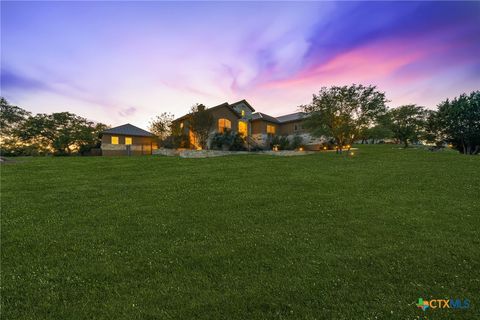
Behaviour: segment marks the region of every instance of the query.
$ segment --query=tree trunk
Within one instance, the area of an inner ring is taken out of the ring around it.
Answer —
[[[405,140],[404,143],[404,147],[405,149],[408,148],[408,140]]]
[[[474,150],[472,154],[474,155],[478,154],[480,150],[480,146],[478,145],[476,145]]]

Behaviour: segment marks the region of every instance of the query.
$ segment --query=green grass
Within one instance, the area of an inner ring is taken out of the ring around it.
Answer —
[[[149,157],[33,158],[1,166],[1,235],[2,319],[332,319],[474,319],[480,315],[480,158],[449,152],[432,153],[424,150],[404,150],[388,146],[361,146],[355,157],[321,154],[298,157],[277,157],[254,155],[201,159]],[[414,305],[420,299],[467,298],[472,302],[469,310],[419,310]]]

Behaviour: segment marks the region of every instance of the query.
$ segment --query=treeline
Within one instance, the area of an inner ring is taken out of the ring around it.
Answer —
[[[330,137],[340,153],[344,146],[349,146],[356,142],[376,141],[390,139],[407,147],[412,143],[425,142],[432,144],[440,148],[447,144],[461,153],[471,155],[480,153],[480,91],[475,91],[469,94],[463,94],[453,99],[448,99],[439,103],[436,110],[431,110],[415,105],[405,105],[390,109],[386,107],[387,100],[384,93],[377,90],[375,86],[353,85],[349,86],[335,86],[321,89],[318,94],[314,94],[312,102],[300,108],[309,115],[305,121],[304,127],[314,135]]]
[[[9,104],[7,100],[1,97],[0,120],[0,152],[2,156],[19,156],[42,155],[52,154],[55,155],[70,155],[74,154],[85,155],[91,154],[92,149],[100,147],[101,141],[101,132],[109,127],[105,124],[93,122],[69,112],[65,112],[46,114],[33,114],[17,106]]]

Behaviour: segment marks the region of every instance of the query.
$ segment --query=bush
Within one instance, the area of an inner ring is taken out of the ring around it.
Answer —
[[[177,134],[173,135],[173,134],[164,139],[160,142],[161,147],[170,149],[183,148],[188,148],[190,147],[190,143],[188,135],[184,134]]]
[[[303,147],[303,138],[299,135],[295,135],[290,143],[290,148],[293,150],[300,149],[298,148]]]
[[[245,140],[240,134],[229,131],[225,131],[224,133],[217,133],[212,137],[211,144],[212,149],[222,150],[239,151],[245,150]]]
[[[269,145],[272,150],[275,146],[279,149],[277,150],[289,150],[290,148],[290,143],[287,136],[276,136],[278,135],[271,137]]]
[[[270,147],[270,149],[272,149],[276,146],[278,150],[294,150],[298,149],[303,146],[303,139],[300,135],[295,135],[291,140],[291,142],[288,137],[289,136],[273,136],[269,137],[269,141],[268,144]]]

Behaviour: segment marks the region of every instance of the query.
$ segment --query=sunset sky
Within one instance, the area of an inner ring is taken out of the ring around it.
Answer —
[[[145,128],[153,116],[165,111],[181,116],[196,102],[209,106],[246,99],[259,111],[276,116],[297,111],[297,106],[310,102],[312,94],[324,86],[358,83],[376,85],[387,94],[391,107],[413,102],[433,109],[441,100],[480,88],[480,2],[301,2],[80,2],[1,2],[1,94],[11,102],[33,112],[70,111],[89,119],[112,125],[131,123]]]

